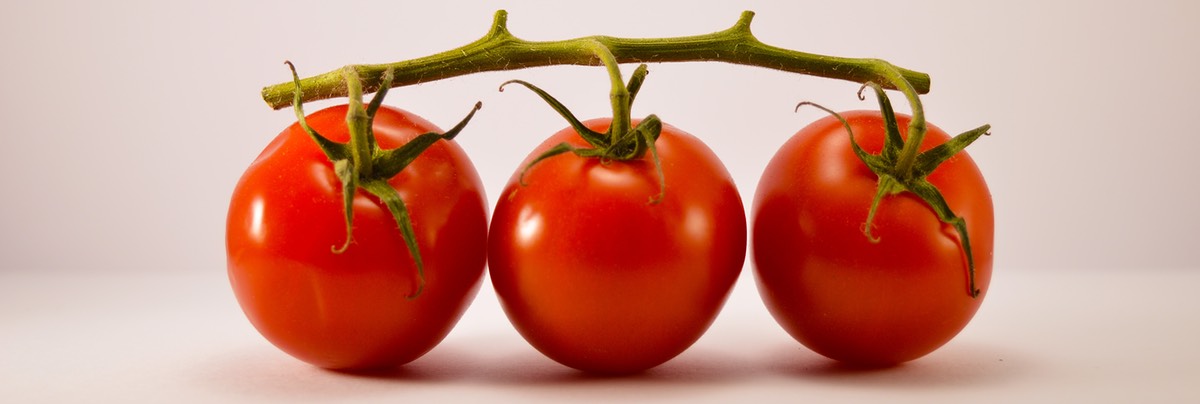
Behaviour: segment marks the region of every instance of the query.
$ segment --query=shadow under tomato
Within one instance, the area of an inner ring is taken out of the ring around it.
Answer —
[[[195,367],[201,382],[236,396],[277,400],[334,398],[345,399],[386,397],[401,394],[410,397],[443,391],[445,387],[488,387],[492,394],[523,396],[527,394],[556,401],[585,396],[601,396],[612,401],[703,398],[730,386],[753,384],[760,380],[794,379],[798,386],[812,383],[858,389],[901,390],[932,388],[980,387],[1001,385],[1029,372],[1037,363],[1003,348],[965,341],[952,343],[925,358],[892,367],[855,367],[822,357],[795,343],[769,343],[755,350],[724,350],[698,345],[658,367],[634,374],[617,376],[589,374],[555,363],[518,339],[493,334],[456,339],[438,347],[416,361],[396,368],[352,372],[323,370],[304,363],[263,345],[245,346],[213,355]]]
[[[1030,361],[995,347],[965,343],[952,343],[926,356],[909,362],[887,366],[861,366],[832,360],[812,352],[797,344],[791,344],[770,350],[775,353],[767,363],[768,367],[778,373],[816,381],[888,388],[915,388],[995,385],[1005,383],[1029,369]]]
[[[681,401],[704,398],[706,394],[755,376],[764,370],[750,360],[701,349],[693,349],[655,368],[631,374],[613,375],[588,373],[564,366],[547,358],[532,348],[509,350],[505,355],[482,361],[471,377],[475,382],[506,392],[535,397],[551,402],[572,401],[582,397],[602,397],[608,402],[668,400]]]
[[[459,352],[444,351],[436,353],[431,353],[410,363],[399,366],[371,369],[333,370],[322,370],[328,373],[343,377],[382,381],[409,382],[447,382],[464,378],[471,372],[472,364],[472,358]]]
[[[752,363],[743,358],[733,357],[716,352],[693,349],[661,365],[644,371],[626,374],[601,374],[585,372],[562,365],[542,355],[531,348],[512,351],[508,355],[482,360],[474,370],[473,378],[485,383],[519,385],[528,387],[545,386],[656,385],[687,384],[691,383],[718,384],[754,376],[756,372]]]
[[[350,372],[318,371],[346,384],[352,384],[371,392],[398,386],[426,388],[441,385],[489,387],[496,393],[536,397],[552,401],[565,401],[580,397],[601,397],[613,401],[701,398],[710,392],[763,373],[762,365],[748,358],[702,349],[693,349],[662,365],[642,372],[620,375],[608,375],[583,372],[554,362],[527,345],[503,347],[494,351],[460,351],[440,347],[412,363],[392,369]],[[325,384],[338,384],[335,380]]]
[[[427,388],[469,378],[477,358],[464,351],[440,347],[412,363],[392,368],[355,371],[339,371],[323,369],[300,361],[268,346],[256,345],[214,354],[206,361],[196,364],[194,370],[198,377],[192,378],[216,390],[242,398],[276,401],[315,400],[329,399],[352,401],[356,398],[386,397],[395,395],[400,391],[411,391],[413,387]]]

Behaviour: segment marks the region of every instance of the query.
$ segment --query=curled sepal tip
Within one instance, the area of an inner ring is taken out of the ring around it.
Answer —
[[[957,154],[980,137],[985,135],[989,135],[990,125],[984,125],[963,133],[956,136],[950,140],[926,151],[917,156],[914,167],[914,176],[923,177],[928,175],[942,163],[951,158]]]
[[[500,86],[499,91],[503,91],[506,86],[510,84],[518,84],[523,86],[532,91],[541,98],[557,112],[560,116],[566,120],[573,129],[586,141],[594,147],[603,147],[607,142],[607,136],[587,128],[567,107],[547,92],[540,88],[528,82],[521,80],[508,80]]]

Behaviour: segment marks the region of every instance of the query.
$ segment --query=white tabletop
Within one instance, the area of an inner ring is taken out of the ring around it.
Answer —
[[[790,339],[766,312],[746,271],[717,322],[695,346],[665,365],[635,377],[591,378],[556,364],[533,350],[509,325],[487,283],[451,336],[426,356],[389,374],[366,376],[323,371],[290,358],[266,342],[251,327],[237,307],[222,270],[192,273],[0,272],[0,395],[8,402],[273,402],[319,401],[392,402],[420,400],[554,402],[566,400],[728,402],[757,398],[775,401],[852,401],[923,402],[939,401],[1010,402],[1179,402],[1200,400],[1200,325],[1196,321],[1200,303],[1192,290],[1200,279],[1200,272],[1183,270],[1104,271],[1000,270],[981,311],[962,334],[934,354],[896,368],[866,371],[847,369],[811,353]]]

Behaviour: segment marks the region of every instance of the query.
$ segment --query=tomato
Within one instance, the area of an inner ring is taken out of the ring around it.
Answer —
[[[521,186],[521,169],[511,177],[495,208],[489,238],[489,273],[503,309],[520,334],[547,357],[578,370],[601,373],[631,373],[654,367],[680,354],[703,334],[721,308],[745,261],[746,225],[744,206],[728,172],[712,151],[697,138],[665,124],[656,143],[665,181],[665,193],[655,204],[652,200],[659,194],[660,184],[650,152],[639,159],[620,161],[563,154],[540,161],[526,172]],[[571,127],[554,134],[528,156],[522,168],[551,147],[566,142],[580,148],[588,146]],[[612,121],[608,118],[583,122],[590,129],[604,133]]]
[[[237,299],[253,326],[270,342],[296,358],[327,369],[360,369],[392,366],[410,362],[436,346],[454,326],[478,290],[486,259],[487,206],[479,177],[467,156],[456,143],[439,140],[388,182],[407,204],[424,264],[424,289],[411,299],[420,284],[419,273],[391,214],[380,200],[359,189],[353,201],[353,242],[341,254],[333,251],[347,240],[342,187],[331,163],[299,125],[294,123],[273,140],[246,171],[234,190],[227,223],[228,274]],[[384,107],[377,112],[372,126],[380,148],[396,148],[423,133],[441,130],[410,112]],[[336,142],[348,141],[345,104],[311,114],[306,121],[320,133]]]
[[[778,323],[798,341],[818,353],[837,360],[868,365],[891,365],[918,358],[942,346],[962,330],[978,310],[991,278],[993,241],[993,209],[990,193],[978,168],[964,152],[952,157],[925,178],[941,191],[952,212],[965,219],[973,253],[979,297],[973,298],[968,288],[968,264],[955,227],[943,223],[926,202],[908,192],[883,198],[871,227],[876,243],[864,236],[864,227],[879,179],[855,154],[843,125],[834,117],[827,117],[802,129],[779,149],[761,177],[752,209],[752,251],[759,294]],[[884,121],[879,111],[856,111],[843,114],[862,148],[873,155],[882,149],[885,137]],[[920,150],[926,150],[950,139],[944,131],[930,124]],[[907,137],[908,116],[896,114],[902,137]]]

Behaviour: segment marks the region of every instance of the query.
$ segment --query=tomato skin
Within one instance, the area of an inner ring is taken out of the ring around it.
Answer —
[[[340,255],[330,250],[343,244],[346,237],[341,185],[330,162],[296,123],[284,130],[249,167],[234,190],[227,221],[228,275],[237,299],[251,323],[269,341],[292,356],[319,367],[350,370],[397,366],[418,358],[441,341],[463,313],[478,290],[486,259],[487,206],[480,180],[470,160],[456,143],[438,141],[389,182],[407,204],[425,265],[425,287],[421,295],[408,299],[418,286],[418,272],[392,216],[378,199],[360,190],[354,202],[353,243]],[[423,133],[438,130],[434,125],[407,111],[384,107],[378,110],[373,126],[380,147],[394,148]],[[319,133],[339,143],[348,141],[345,104],[313,113],[306,119]]]
[[[943,224],[925,203],[911,193],[884,198],[871,228],[880,241],[872,244],[862,232],[878,179],[853,152],[843,125],[834,117],[827,117],[802,129],[779,149],[761,177],[752,209],[752,249],[757,284],[764,303],[780,325],[798,341],[818,353],[837,360],[866,365],[891,365],[919,358],[939,348],[962,330],[975,314],[987,292],[992,271],[994,216],[990,193],[978,168],[965,152],[949,159],[926,178],[939,189],[954,213],[966,219],[976,266],[976,281],[982,293],[974,299],[969,295],[966,259],[953,226]],[[878,154],[885,138],[884,123],[879,111],[854,111],[841,114],[850,124],[856,140],[868,153]],[[929,149],[950,139],[944,131],[930,124],[920,150]],[[897,121],[905,138],[910,117],[897,113]]]
[[[495,290],[509,319],[530,344],[550,358],[573,368],[596,373],[633,373],[656,366],[680,354],[703,334],[718,313],[745,261],[746,235],[745,209],[729,174],[714,154],[696,138],[666,124],[656,144],[666,181],[665,195],[657,205],[648,203],[659,191],[659,182],[650,153],[638,161],[609,161],[565,154],[541,161],[525,174],[526,186],[520,185],[520,169],[512,176],[495,209],[489,237],[489,269]],[[523,162],[521,169],[543,151],[564,141],[582,147],[588,145],[569,127],[550,137]],[[599,132],[607,131],[610,119],[587,120],[584,125]]]

